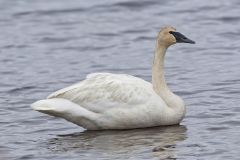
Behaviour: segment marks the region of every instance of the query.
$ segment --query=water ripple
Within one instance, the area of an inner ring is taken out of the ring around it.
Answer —
[[[55,9],[47,10],[42,10],[28,11],[20,12],[13,14],[13,17],[16,18],[20,18],[24,16],[33,16],[31,15],[38,16],[46,15],[49,16],[53,16],[57,14],[75,13],[80,13],[85,11],[85,9],[83,8],[71,8],[69,9],[59,9],[53,10]]]

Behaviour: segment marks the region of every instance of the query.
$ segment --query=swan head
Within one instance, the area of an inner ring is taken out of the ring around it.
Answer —
[[[177,32],[175,28],[170,26],[165,26],[167,27],[163,27],[160,31],[158,35],[157,41],[158,43],[163,45],[167,47],[176,43],[190,43],[192,44],[196,43],[192,40],[188,38],[179,32]]]

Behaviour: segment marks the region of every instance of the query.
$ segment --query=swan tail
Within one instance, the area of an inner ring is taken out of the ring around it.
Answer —
[[[34,102],[36,103],[31,104],[31,108],[34,110],[47,114],[53,116],[59,116],[60,113],[63,112],[64,108],[63,110],[63,103],[59,103],[59,100],[53,99],[43,99],[45,100],[41,100]]]
[[[63,118],[71,122],[88,129],[95,129],[98,127],[95,121],[97,118],[97,114],[86,109],[82,107],[77,104],[66,99],[58,98],[51,98],[53,99],[48,99],[40,100],[32,104],[31,103],[31,107],[35,110],[52,116],[59,117]]]

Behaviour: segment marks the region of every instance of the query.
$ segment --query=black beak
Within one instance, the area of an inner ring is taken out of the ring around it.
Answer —
[[[169,33],[173,35],[175,38],[177,43],[188,43],[195,44],[195,42],[189,39],[182,34],[178,32],[170,31]]]

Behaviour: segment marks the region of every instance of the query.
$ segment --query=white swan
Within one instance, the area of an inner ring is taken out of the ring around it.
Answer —
[[[178,42],[189,43],[196,43],[175,30],[175,28],[169,26],[163,28],[159,33],[157,39],[156,48],[152,70],[152,84],[142,79],[128,75],[121,74],[97,73],[89,74],[85,80],[71,86],[52,93],[47,99],[38,101],[31,105],[33,109],[43,113],[63,118],[71,122],[90,130],[111,129],[128,129],[149,127],[165,125],[170,125],[179,124],[185,115],[185,106],[183,100],[178,96],[172,93],[165,82],[164,75],[164,57],[168,47]]]

